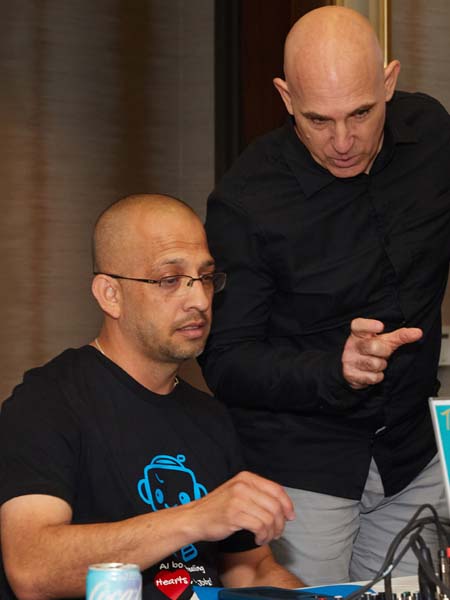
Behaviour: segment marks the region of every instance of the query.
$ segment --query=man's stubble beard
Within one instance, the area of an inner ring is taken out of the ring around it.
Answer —
[[[167,345],[161,345],[159,348],[159,356],[164,357],[171,362],[178,363],[184,362],[190,359],[197,358],[203,351],[206,344],[206,339],[200,347],[188,349],[189,348],[178,348]]]

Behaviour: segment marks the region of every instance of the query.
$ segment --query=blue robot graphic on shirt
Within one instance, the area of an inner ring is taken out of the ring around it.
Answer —
[[[206,488],[197,481],[194,472],[184,465],[186,459],[184,455],[180,454],[175,457],[168,455],[156,455],[144,469],[144,477],[139,480],[137,487],[141,499],[155,511],[188,503],[208,494]],[[197,557],[199,551],[191,544],[182,548],[180,552],[183,560],[188,563]]]

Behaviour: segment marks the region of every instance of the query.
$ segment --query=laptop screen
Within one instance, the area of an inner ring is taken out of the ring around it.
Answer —
[[[438,398],[430,397],[429,404],[432,417],[436,440],[444,477],[445,487],[447,502],[450,512],[450,397],[444,397]]]

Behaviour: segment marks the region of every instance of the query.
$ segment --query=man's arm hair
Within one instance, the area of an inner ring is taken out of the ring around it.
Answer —
[[[35,494],[16,497],[4,503],[0,510],[0,521],[4,567],[10,584],[17,597],[22,600],[37,600],[84,595],[86,572],[90,563],[119,562],[136,563],[142,571],[187,545],[199,541],[220,541],[243,529],[254,532],[256,543],[262,545],[281,535],[286,520],[294,518],[293,503],[280,485],[248,472],[241,472],[202,498],[187,504],[158,511],[111,523],[85,524],[72,524],[72,509],[68,503],[58,497]]]
[[[71,524],[72,510],[64,500],[47,495],[27,495],[14,498],[4,504],[0,509],[3,558],[4,566],[10,585],[18,598],[26,600],[38,600],[68,596],[75,597],[84,595],[87,571],[90,564],[102,562],[132,562],[144,569],[169,555],[189,542],[189,530],[186,526],[183,507],[138,516],[118,522],[81,525]]]

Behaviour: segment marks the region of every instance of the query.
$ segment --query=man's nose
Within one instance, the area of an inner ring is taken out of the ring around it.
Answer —
[[[340,154],[347,154],[350,150],[353,144],[353,136],[345,123],[337,123],[335,129],[333,141],[333,146],[336,151]]]
[[[200,280],[194,279],[187,285],[188,289],[185,302],[188,308],[194,307],[203,312],[209,309],[212,299],[212,288],[211,290]]]

